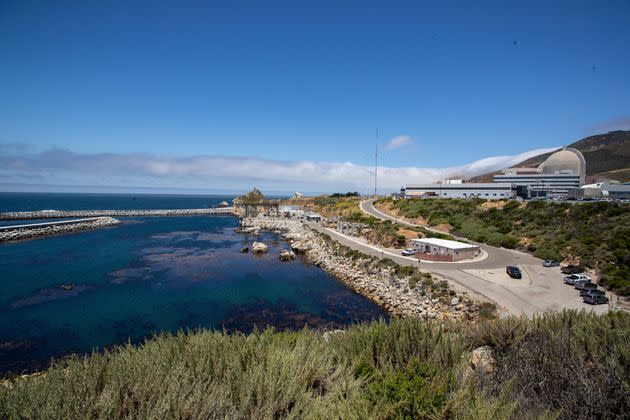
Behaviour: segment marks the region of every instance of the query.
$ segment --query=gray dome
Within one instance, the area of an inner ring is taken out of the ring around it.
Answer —
[[[567,173],[571,173],[583,176],[585,175],[586,163],[584,157],[578,150],[571,148],[563,148],[563,149],[553,154],[539,166],[539,170],[544,174]]]

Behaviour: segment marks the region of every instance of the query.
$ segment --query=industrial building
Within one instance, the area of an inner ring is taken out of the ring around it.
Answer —
[[[581,152],[573,148],[564,148],[552,154],[536,168],[510,168],[503,170],[501,174],[493,175],[493,183],[467,183],[461,180],[448,180],[443,182],[431,184],[416,184],[406,185],[401,188],[401,198],[481,198],[489,200],[497,200],[513,198],[517,196],[524,198],[549,197],[567,197],[569,192],[581,187],[585,183],[586,171],[586,161]],[[618,195],[624,194],[620,190]]]
[[[568,199],[596,200],[601,199],[615,199],[619,200],[626,199],[630,199],[630,183],[618,184],[611,184],[607,182],[601,182],[597,183],[584,185],[579,188],[574,188],[568,191]]]
[[[480,253],[480,249],[478,246],[456,241],[434,238],[411,239],[411,247],[417,251],[416,255],[419,259],[435,261],[451,262],[472,259]]]
[[[461,181],[451,181],[453,180],[442,183],[411,185],[406,185],[401,188],[401,194],[403,198],[482,198],[491,200],[495,200],[511,198],[515,196],[515,190],[511,183],[465,183]]]
[[[586,173],[586,162],[581,152],[573,148],[565,148],[554,153],[536,168],[510,168],[505,170],[500,174],[494,175],[493,181],[498,184],[509,183],[513,184],[518,195],[525,198],[552,196],[567,196],[568,192],[584,184]]]

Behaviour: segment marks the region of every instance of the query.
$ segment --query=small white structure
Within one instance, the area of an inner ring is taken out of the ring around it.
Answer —
[[[309,213],[311,214],[307,214],[305,217],[307,221],[320,222],[322,221],[322,217],[320,214],[314,213]]]
[[[279,214],[285,218],[289,218],[302,219],[306,213],[297,206],[279,206]]]
[[[435,238],[411,239],[411,247],[419,252],[415,255],[422,259],[437,261],[458,261],[473,258],[479,254],[480,250],[478,246],[462,242]]]

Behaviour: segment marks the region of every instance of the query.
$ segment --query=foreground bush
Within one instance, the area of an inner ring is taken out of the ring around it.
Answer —
[[[566,311],[529,321],[525,319],[492,320],[474,325],[429,323],[413,320],[394,319],[388,324],[382,321],[352,326],[342,333],[326,334],[307,329],[297,332],[276,332],[268,330],[247,335],[205,331],[157,336],[138,347],[124,346],[113,351],[59,362],[42,375],[8,380],[0,386],[0,418],[339,418],[603,418],[623,417],[630,411],[630,315],[620,313],[598,316],[586,312]],[[491,372],[470,371],[469,352],[482,344],[494,348],[496,368]]]

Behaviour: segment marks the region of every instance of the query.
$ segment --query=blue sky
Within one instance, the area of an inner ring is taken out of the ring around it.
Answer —
[[[409,182],[427,181],[489,156],[506,156],[494,164],[501,166],[520,153],[567,144],[591,134],[630,127],[630,53],[630,1],[433,2],[295,2],[197,2],[125,1],[87,2],[0,1],[0,159],[0,189],[19,189],[21,185],[81,185],[224,189],[245,189],[252,184],[276,190],[332,191],[335,187],[364,189],[371,185],[367,168],[373,164],[375,127],[380,128],[381,165],[399,173],[383,185],[390,189],[410,175]],[[265,172],[242,175],[232,169],[222,171],[219,160],[238,163],[265,162],[245,168]],[[296,174],[296,186],[286,180],[306,164],[314,165]],[[362,168],[361,174],[348,175],[348,164]],[[318,182],[318,170],[327,171]]]

